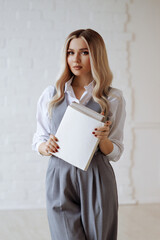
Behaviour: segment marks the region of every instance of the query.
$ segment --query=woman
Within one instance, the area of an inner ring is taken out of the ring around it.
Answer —
[[[60,144],[54,135],[58,127],[68,105],[74,101],[83,104],[92,109],[106,116],[109,120],[105,122],[104,127],[93,129],[92,135],[100,140],[98,148],[92,160],[87,172],[83,171],[52,155],[50,158],[46,178],[46,197],[48,217],[52,240],[117,240],[117,219],[118,207],[117,190],[114,172],[109,161],[117,161],[120,157],[123,151],[123,132],[125,117],[125,102],[121,91],[110,87],[112,80],[112,74],[108,62],[107,54],[104,42],[101,36],[95,31],[91,29],[81,29],[71,33],[67,38],[64,46],[63,57],[64,63],[62,73],[54,87],[50,86],[44,90],[38,102],[37,113],[37,130],[33,139],[33,149],[45,156],[51,156],[50,152],[54,153],[61,150]]]

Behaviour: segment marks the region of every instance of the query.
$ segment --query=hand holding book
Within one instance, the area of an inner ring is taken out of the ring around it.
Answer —
[[[59,147],[58,142],[57,144],[58,139],[53,135],[52,134],[48,137],[50,138],[45,142],[43,142],[39,145],[38,149],[39,153],[45,156],[50,156],[54,153],[58,151]]]
[[[106,121],[104,125],[104,127],[99,128],[95,128],[94,132],[92,133],[100,140],[99,143],[99,148],[103,154],[107,155],[113,151],[113,144],[109,139],[108,137],[110,130],[111,121]]]
[[[108,137],[109,131],[109,127],[111,124],[111,122],[110,121],[106,121],[104,124],[104,127],[97,128],[96,127],[92,133],[94,136],[100,139],[100,141],[104,140]],[[51,133],[50,137],[46,143],[46,153],[51,153],[48,155],[50,155],[54,153],[58,152],[59,148],[60,148],[58,144],[57,143],[58,139],[53,135]]]
[[[104,127],[104,122],[101,122],[104,120],[104,116],[83,105],[75,103],[68,106],[60,124],[56,133],[55,136],[59,141],[59,147],[60,147],[59,151],[52,154],[60,158],[76,167],[77,167],[83,170],[87,170],[100,140],[99,135],[101,131],[97,131],[99,132],[98,137],[94,137],[92,133],[93,129],[97,128]]]
[[[55,136],[51,134],[47,142],[45,142],[41,144],[40,144],[39,148],[39,152],[44,155],[47,156],[49,156],[57,152],[58,152],[59,148],[60,148],[57,142],[58,142],[58,140]],[[109,128],[111,124],[111,121],[107,121],[104,123],[104,127],[97,128],[96,127],[92,133],[94,136],[100,139],[100,143],[99,144],[107,138],[109,133]],[[101,113],[102,115],[104,114],[102,113]]]
[[[108,138],[110,128],[111,122],[112,121],[107,121],[105,122],[103,127],[95,128],[93,132],[91,133],[95,135],[94,136],[100,139],[101,140],[106,140],[104,139]]]
[[[58,152],[59,147],[60,148],[57,142],[58,140],[55,136],[51,134],[49,139],[46,143],[46,150],[49,154],[49,152],[54,153]]]

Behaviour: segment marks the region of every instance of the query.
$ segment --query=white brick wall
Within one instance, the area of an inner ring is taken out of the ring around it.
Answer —
[[[91,0],[87,1],[83,0],[79,1],[39,0],[0,0],[0,88],[0,148],[0,161],[1,165],[0,172],[0,208],[16,208],[45,207],[45,175],[48,159],[39,156],[31,150],[32,137],[36,126],[35,117],[37,100],[43,90],[48,84],[52,84],[56,79],[58,72],[60,60],[60,50],[65,38],[70,32],[79,28],[92,28],[98,31],[103,37],[106,43],[111,67],[115,76],[114,85],[124,90],[128,109],[131,107],[130,95],[131,91],[129,80],[128,57],[127,44],[131,39],[131,34],[126,32],[126,28],[128,20],[128,9],[130,2],[129,0]],[[117,165],[119,170],[116,174],[119,182],[119,196],[120,202],[132,202],[132,189],[128,170],[130,166],[130,149],[123,155],[127,158]],[[128,130],[127,137],[132,143],[132,135],[129,127],[131,119],[129,115],[127,122]]]

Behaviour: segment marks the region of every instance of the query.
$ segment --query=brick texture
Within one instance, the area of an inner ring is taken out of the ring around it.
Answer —
[[[37,101],[41,93],[45,87],[55,82],[60,64],[60,51],[65,38],[70,32],[79,28],[92,28],[98,31],[103,37],[106,43],[110,64],[115,77],[113,85],[125,90],[125,86],[128,86],[128,60],[127,43],[131,40],[131,35],[127,33],[125,28],[128,20],[127,11],[127,7],[130,1],[124,0],[110,0],[106,1],[100,0],[79,1],[37,0],[17,0],[13,1],[9,0],[0,0],[0,67],[1,71],[0,78],[0,107],[1,111],[0,116],[0,158],[1,163],[0,174],[0,208],[37,208],[45,206],[45,172],[47,167],[48,159],[44,157],[39,156],[31,150],[32,137],[36,128],[36,122],[35,118]],[[120,181],[120,190],[124,189],[124,180]],[[128,100],[130,96],[125,93]]]

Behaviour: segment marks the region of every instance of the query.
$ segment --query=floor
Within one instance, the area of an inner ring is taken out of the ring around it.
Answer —
[[[160,204],[156,204],[152,205],[137,205],[119,206],[119,227],[118,240],[160,240]],[[50,240],[50,236],[49,232],[47,219],[45,210],[0,210],[0,240]]]
[[[160,204],[149,205],[147,204],[145,205],[139,205],[121,206],[119,210],[119,229],[118,240],[160,240]]]

